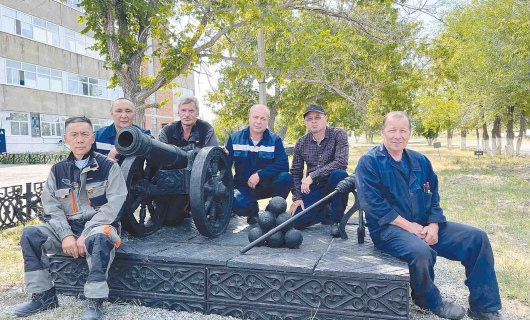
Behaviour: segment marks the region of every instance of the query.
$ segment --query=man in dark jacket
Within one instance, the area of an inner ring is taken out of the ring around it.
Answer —
[[[288,159],[281,138],[267,128],[270,115],[269,109],[264,105],[257,104],[253,106],[250,110],[248,127],[231,135],[227,141],[226,148],[230,164],[234,163],[235,170],[234,183],[234,193],[233,212],[240,216],[246,216],[249,224],[256,223],[259,209],[257,200],[276,196],[287,197],[292,186],[292,178],[288,171],[289,167]]]
[[[219,146],[219,144],[214,129],[208,122],[198,119],[199,113],[199,101],[194,97],[189,97],[185,96],[178,99],[177,103],[178,107],[178,113],[180,120],[172,123],[164,127],[161,131],[159,137],[159,141],[179,147],[185,147],[193,143],[195,147],[201,148],[208,146]]]
[[[126,98],[119,98],[113,102],[110,112],[113,120],[113,124],[102,128],[95,132],[96,138],[93,147],[94,150],[108,157],[113,160],[119,160],[120,156],[117,152],[114,146],[117,133],[123,128],[128,126],[132,126],[136,115],[136,109],[133,103]],[[145,134],[150,134],[150,130],[145,130],[135,125],[133,125]]]
[[[414,303],[420,307],[431,311],[441,318],[454,319],[462,319],[466,313],[464,308],[450,301],[444,301],[434,282],[434,265],[438,256],[461,262],[465,268],[467,278],[465,282],[470,290],[468,316],[473,319],[488,320],[504,319],[500,313],[501,303],[494,265],[493,253],[487,234],[482,230],[466,225],[447,221],[440,204],[440,197],[438,191],[438,180],[430,162],[423,154],[405,148],[411,135],[411,123],[407,113],[396,111],[386,115],[382,129],[383,143],[369,151],[360,158],[355,174],[341,181],[337,187],[338,192],[349,191],[355,185],[373,242],[376,247],[407,262],[409,266],[411,293]]]
[[[119,167],[115,162],[91,150],[95,138],[90,120],[85,117],[74,117],[66,120],[64,140],[71,150],[69,157],[53,166],[43,190],[42,201],[46,223],[25,228],[21,237],[21,242],[24,264],[26,290],[33,295],[31,301],[16,306],[15,315],[22,317],[31,315],[58,306],[56,293],[47,262],[46,254],[62,253],[75,258],[86,256],[87,262],[90,268],[84,291],[87,300],[82,319],[103,319],[102,302],[108,298],[109,290],[107,282],[107,274],[114,257],[115,248],[120,245],[117,221],[118,214],[127,194],[127,188]]]

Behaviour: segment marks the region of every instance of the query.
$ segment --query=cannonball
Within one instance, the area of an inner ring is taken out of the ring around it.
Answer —
[[[285,246],[291,249],[295,249],[299,248],[299,247],[303,241],[303,236],[301,231],[296,229],[292,229],[288,231],[287,231],[284,236]]]
[[[274,196],[269,202],[268,206],[267,206],[269,211],[276,215],[278,215],[287,210],[287,203],[285,199],[279,196]]]
[[[268,211],[259,212],[258,223],[262,230],[266,231],[271,229],[275,227],[276,225],[276,220],[275,215]]]
[[[282,247],[284,244],[284,236],[283,232],[279,231],[269,237],[266,241],[266,243],[269,247],[276,248]]]
[[[248,234],[248,239],[251,243],[256,240],[264,234],[263,230],[259,227],[255,227],[251,229]],[[262,242],[257,245],[259,246],[263,244],[263,242]]]
[[[283,212],[276,217],[276,224],[279,225],[286,221],[292,217],[290,213],[288,212]],[[289,229],[293,228],[293,223],[290,223],[281,229],[283,232],[287,232]]]

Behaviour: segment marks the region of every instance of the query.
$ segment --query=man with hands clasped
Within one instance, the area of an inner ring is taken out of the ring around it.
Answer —
[[[396,110],[386,115],[382,130],[383,142],[366,153],[360,159],[354,175],[348,177],[337,185],[338,192],[348,192],[355,185],[362,209],[366,212],[366,222],[373,242],[376,247],[407,262],[409,266],[411,294],[414,303],[420,307],[431,311],[439,317],[449,319],[462,319],[466,313],[464,308],[450,301],[444,301],[434,282],[434,265],[438,255],[451,260],[460,261],[466,270],[466,284],[470,290],[468,316],[472,318],[481,320],[504,319],[500,313],[501,303],[494,265],[493,252],[487,235],[484,231],[468,225],[447,221],[440,204],[437,177],[428,158],[417,152],[406,148],[411,132],[411,122],[407,114]]]
[[[127,192],[126,184],[118,164],[106,157],[91,150],[95,138],[91,121],[85,117],[73,117],[66,120],[64,140],[71,152],[68,158],[55,164],[52,168],[43,190],[42,202],[46,223],[24,228],[21,238],[21,243],[24,262],[24,273],[27,292],[32,293],[32,300],[16,306],[15,315],[21,317],[58,307],[56,292],[49,269],[47,254],[63,253],[74,258],[85,257],[90,270],[84,289],[86,304],[82,320],[103,319],[102,302],[108,298],[109,292],[107,281],[107,274],[114,257],[115,250],[120,244],[118,214],[126,198]]]

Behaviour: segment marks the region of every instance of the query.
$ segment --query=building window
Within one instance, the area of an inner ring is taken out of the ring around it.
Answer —
[[[29,134],[29,125],[28,114],[26,113],[12,113],[14,112],[10,113],[10,121],[11,135],[24,136],[28,136]]]
[[[6,63],[7,83],[36,88],[37,86],[36,66],[30,64],[7,60]]]
[[[67,6],[79,11],[84,12],[84,10],[82,6],[81,5],[82,0],[54,0],[61,3]]]
[[[64,135],[65,129],[64,125],[65,123],[66,117],[62,116],[54,115],[44,115],[40,114],[41,129],[41,133],[42,137],[60,137]]]
[[[90,119],[92,123],[94,132],[98,131],[98,130],[111,124],[112,123],[114,123],[111,120],[107,119]]]
[[[0,5],[0,26],[2,31],[21,36],[37,41],[65,49],[70,51],[104,61],[104,58],[97,52],[86,48],[95,45],[95,39],[74,31],[64,28],[45,20],[25,14],[19,11]],[[75,0],[68,5],[76,8],[80,0]],[[60,36],[62,28],[63,32],[63,42],[62,47]]]

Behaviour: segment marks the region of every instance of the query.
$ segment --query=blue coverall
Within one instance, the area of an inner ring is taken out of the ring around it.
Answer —
[[[403,154],[410,166],[408,181],[397,162],[392,159],[384,145],[380,144],[362,156],[355,171],[355,182],[361,206],[366,213],[366,223],[370,231],[370,235],[376,247],[407,262],[409,266],[411,293],[414,303],[423,309],[436,310],[442,306],[442,298],[438,289],[434,283],[434,265],[438,255],[451,260],[460,261],[466,270],[466,284],[470,290],[469,303],[471,310],[478,312],[492,312],[502,309],[498,285],[494,268],[494,259],[492,249],[486,233],[479,229],[459,223],[447,222],[440,205],[440,199],[438,191],[438,180],[430,162],[424,155],[406,148]],[[389,224],[399,216],[424,226],[434,222],[439,224],[439,234],[438,243],[430,246],[414,234],[394,225]]]

